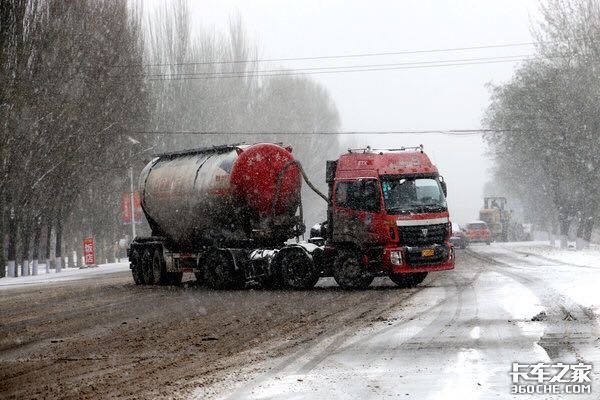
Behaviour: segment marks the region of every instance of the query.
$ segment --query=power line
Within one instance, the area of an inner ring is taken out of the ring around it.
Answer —
[[[307,71],[301,72],[290,71],[286,72],[249,74],[227,75],[196,76],[168,78],[150,78],[147,80],[154,81],[189,80],[203,80],[220,79],[237,78],[260,77],[289,76],[317,75],[362,72],[385,71],[398,70],[423,69],[460,66],[487,64],[492,64],[527,61],[532,58],[514,58],[506,59],[485,61],[446,63],[442,63],[427,65],[419,65],[407,66],[372,68],[324,71]]]
[[[339,54],[335,55],[311,56],[299,57],[254,59],[213,61],[203,61],[191,62],[171,63],[137,64],[138,66],[149,67],[161,67],[172,66],[170,67],[201,65],[234,64],[252,63],[275,62],[302,61],[332,59],[358,58],[400,55],[452,52],[488,49],[507,48],[516,47],[533,46],[536,42],[523,42],[521,43],[515,43],[488,45],[484,45],[464,47],[444,48],[416,50],[370,53]],[[135,65],[122,65],[117,67],[130,67]]]
[[[130,76],[145,76],[151,78],[166,78],[171,79],[183,77],[193,77],[198,76],[217,77],[233,75],[252,75],[265,74],[284,73],[315,72],[332,70],[333,71],[341,71],[355,69],[389,68],[407,66],[419,66],[454,63],[463,62],[496,61],[506,60],[509,61],[519,61],[530,58],[532,55],[526,54],[522,55],[498,56],[488,57],[453,59],[425,61],[418,61],[395,63],[364,64],[360,65],[333,66],[313,67],[286,69],[274,69],[231,71],[205,72],[171,73],[159,74],[161,73],[149,74],[127,75]]]
[[[265,135],[413,135],[436,134],[441,134],[457,136],[465,136],[478,135],[488,133],[510,133],[518,131],[506,129],[485,129],[451,129],[429,130],[394,130],[372,131],[360,131],[356,130],[348,131],[327,131],[311,132],[307,131],[287,132],[262,132],[240,131],[196,131],[192,130],[186,131],[167,130],[151,131],[132,131],[122,134],[133,135],[233,135],[246,135],[250,136]]]

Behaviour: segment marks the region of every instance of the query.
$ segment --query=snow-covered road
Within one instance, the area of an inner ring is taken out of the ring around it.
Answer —
[[[585,255],[577,254],[577,262],[569,263],[569,256],[576,253],[527,244],[475,246],[459,254],[456,270],[430,275],[419,288],[398,294],[403,298],[402,305],[383,318],[358,331],[342,330],[309,345],[292,355],[269,361],[264,373],[251,377],[220,397],[225,399],[334,398],[362,399],[375,398],[457,399],[487,399],[528,398],[527,395],[512,395],[510,371],[513,362],[524,364],[588,361],[600,365],[600,332],[596,318],[600,309],[600,253],[591,250]],[[600,391],[600,376],[597,368],[593,373],[592,395],[530,395],[537,399],[560,398],[597,399]],[[208,391],[199,388],[195,397],[202,398]]]
[[[114,398],[238,399],[375,399],[386,398],[419,399],[597,399],[600,388],[600,331],[597,320],[600,310],[600,251],[576,252],[557,250],[536,242],[473,246],[465,251],[458,250],[456,270],[433,273],[415,289],[399,289],[387,278],[377,278],[368,290],[342,291],[330,278],[321,279],[314,290],[296,291],[255,289],[214,291],[188,280],[179,286],[135,286],[125,263],[30,277],[0,279],[0,397],[89,399]],[[594,363],[592,394],[566,395],[511,395],[511,364],[580,363]]]

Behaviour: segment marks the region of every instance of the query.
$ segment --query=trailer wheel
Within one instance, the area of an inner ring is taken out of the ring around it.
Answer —
[[[390,274],[389,276],[392,281],[397,285],[402,288],[411,288],[416,286],[421,283],[425,279],[428,274],[427,272],[419,272],[421,273],[399,274]]]
[[[304,253],[301,251],[291,251],[282,258],[281,263],[281,269],[282,279],[285,286],[292,289],[309,289],[315,286],[319,278],[319,274],[315,269],[313,261]]]
[[[360,263],[357,253],[349,250],[341,250],[335,260],[333,273],[336,283],[341,287],[345,289],[363,289],[368,287],[374,279],[373,273]]]
[[[164,260],[162,254],[159,249],[155,249],[153,255],[151,265],[152,274],[154,278],[154,284],[164,285],[169,283],[168,277],[166,271]]]
[[[203,285],[205,282],[205,274],[202,272],[196,272],[194,273],[196,281],[198,285]]]
[[[181,272],[175,272],[173,273],[167,273],[167,278],[169,286],[170,285],[180,285],[182,281],[183,273]]]
[[[142,267],[140,253],[136,250],[132,250],[130,257],[130,266],[133,278],[136,285],[141,285],[145,283],[144,278],[142,271]]]
[[[235,289],[243,287],[244,283],[244,277],[240,272],[235,270],[235,266],[231,255],[224,252],[213,252],[208,256],[205,264],[206,272],[206,280],[209,287],[220,290],[227,289]]]
[[[152,255],[150,249],[145,249],[142,255],[141,260],[141,269],[143,280],[145,284],[150,285],[154,284],[154,278],[152,270]]]
[[[136,285],[144,285],[144,275],[142,275],[142,268],[140,254],[137,250],[132,250],[129,259],[131,271],[131,274]]]

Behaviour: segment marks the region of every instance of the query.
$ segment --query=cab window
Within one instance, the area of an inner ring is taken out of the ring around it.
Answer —
[[[376,180],[359,180],[355,181],[343,181],[337,183],[335,194],[336,205],[340,207],[363,211],[376,212],[380,211],[380,202],[378,186]]]

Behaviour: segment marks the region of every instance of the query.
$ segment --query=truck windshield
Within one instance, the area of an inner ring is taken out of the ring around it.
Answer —
[[[438,179],[436,178],[421,178],[383,177],[381,183],[385,206],[388,213],[395,214],[422,212],[437,212],[447,210],[447,204]]]

